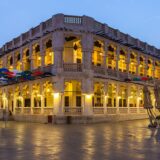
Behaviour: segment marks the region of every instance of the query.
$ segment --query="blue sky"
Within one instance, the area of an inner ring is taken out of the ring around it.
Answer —
[[[150,44],[160,48],[160,0],[0,0],[0,46],[2,46],[5,42],[9,41],[24,32],[37,25],[41,22],[46,20],[53,15],[58,13],[62,13],[72,15],[87,15],[92,17],[101,22],[105,23],[114,28],[116,28],[125,33],[127,33]]]

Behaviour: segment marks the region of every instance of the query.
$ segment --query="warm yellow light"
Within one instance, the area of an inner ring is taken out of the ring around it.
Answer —
[[[118,99],[122,98],[120,97],[122,96],[118,96]]]
[[[52,54],[52,52],[50,52],[49,55],[50,57]]]
[[[41,57],[38,57],[38,60],[41,60]]]
[[[41,95],[39,94],[36,96],[41,97]]]
[[[87,94],[86,97],[88,99],[89,99],[93,96],[91,94]]]
[[[50,89],[48,87],[47,92],[50,92]]]
[[[54,93],[54,98],[58,98],[59,97],[59,93]]]

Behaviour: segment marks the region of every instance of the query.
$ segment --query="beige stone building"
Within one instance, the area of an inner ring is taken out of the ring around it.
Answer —
[[[91,17],[83,16],[70,16],[61,14],[57,14],[50,19],[22,34],[11,41],[3,45],[0,49],[0,68],[5,67],[11,70],[14,69],[25,71],[41,71],[53,74],[49,76],[7,85],[0,84],[0,109],[8,108],[12,113],[16,120],[20,120],[46,122],[52,120],[57,123],[62,123],[68,120],[75,122],[92,122],[114,120],[137,119],[146,117],[146,112],[143,106],[143,85],[147,84],[150,90],[153,107],[155,104],[155,100],[153,90],[154,83],[160,79],[160,50],[141,41],[97,21]],[[141,78],[141,82],[136,80]],[[147,76],[148,81],[144,80]],[[125,81],[130,78],[131,81]]]

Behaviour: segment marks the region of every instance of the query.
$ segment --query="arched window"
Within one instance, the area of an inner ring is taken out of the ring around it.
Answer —
[[[46,65],[50,65],[54,64],[54,55],[52,43],[52,40],[48,40],[45,45],[45,65],[48,66]]]
[[[92,56],[92,64],[95,66],[102,66],[103,62],[104,54],[104,46],[102,42],[100,41],[96,41],[95,40],[94,45]]]
[[[139,67],[138,65],[139,71],[139,75],[142,76],[144,75],[145,71],[145,61],[143,56],[140,56],[139,60],[140,62]]]
[[[48,82],[44,83],[43,87],[44,89],[44,107],[54,108],[53,107],[54,103],[53,94],[53,85],[50,81],[46,81]]]
[[[63,55],[63,59],[64,63],[82,63],[83,58],[82,57],[82,49],[81,42],[80,38],[72,37],[74,36],[70,36],[65,38],[64,50]]]
[[[118,61],[119,65],[119,71],[126,72],[126,57],[127,59],[126,55],[127,56],[124,50],[121,49],[119,55],[119,63]]]
[[[24,68],[22,68],[26,71],[31,69],[31,63],[30,56],[30,52],[28,48],[27,48],[23,50],[23,64]]]
[[[37,44],[36,43],[33,47],[33,55],[32,53],[33,61],[33,65],[34,69],[35,69],[41,66],[41,61],[40,50],[40,46]]]
[[[135,74],[136,73],[137,63],[137,55],[136,54],[132,52],[130,55],[130,60],[129,69],[129,73]]]
[[[106,60],[107,68],[115,69],[116,67],[116,51],[115,47],[114,47],[111,45],[109,45],[108,49],[107,56]]]

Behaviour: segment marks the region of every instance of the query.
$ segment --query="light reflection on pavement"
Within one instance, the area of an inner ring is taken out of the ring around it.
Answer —
[[[147,129],[148,121],[144,120],[137,120],[139,121],[134,121],[111,123],[96,124],[80,125],[55,125],[14,122],[8,122],[5,129],[3,122],[0,122],[0,160],[138,160],[156,160],[160,159],[160,129]]]

